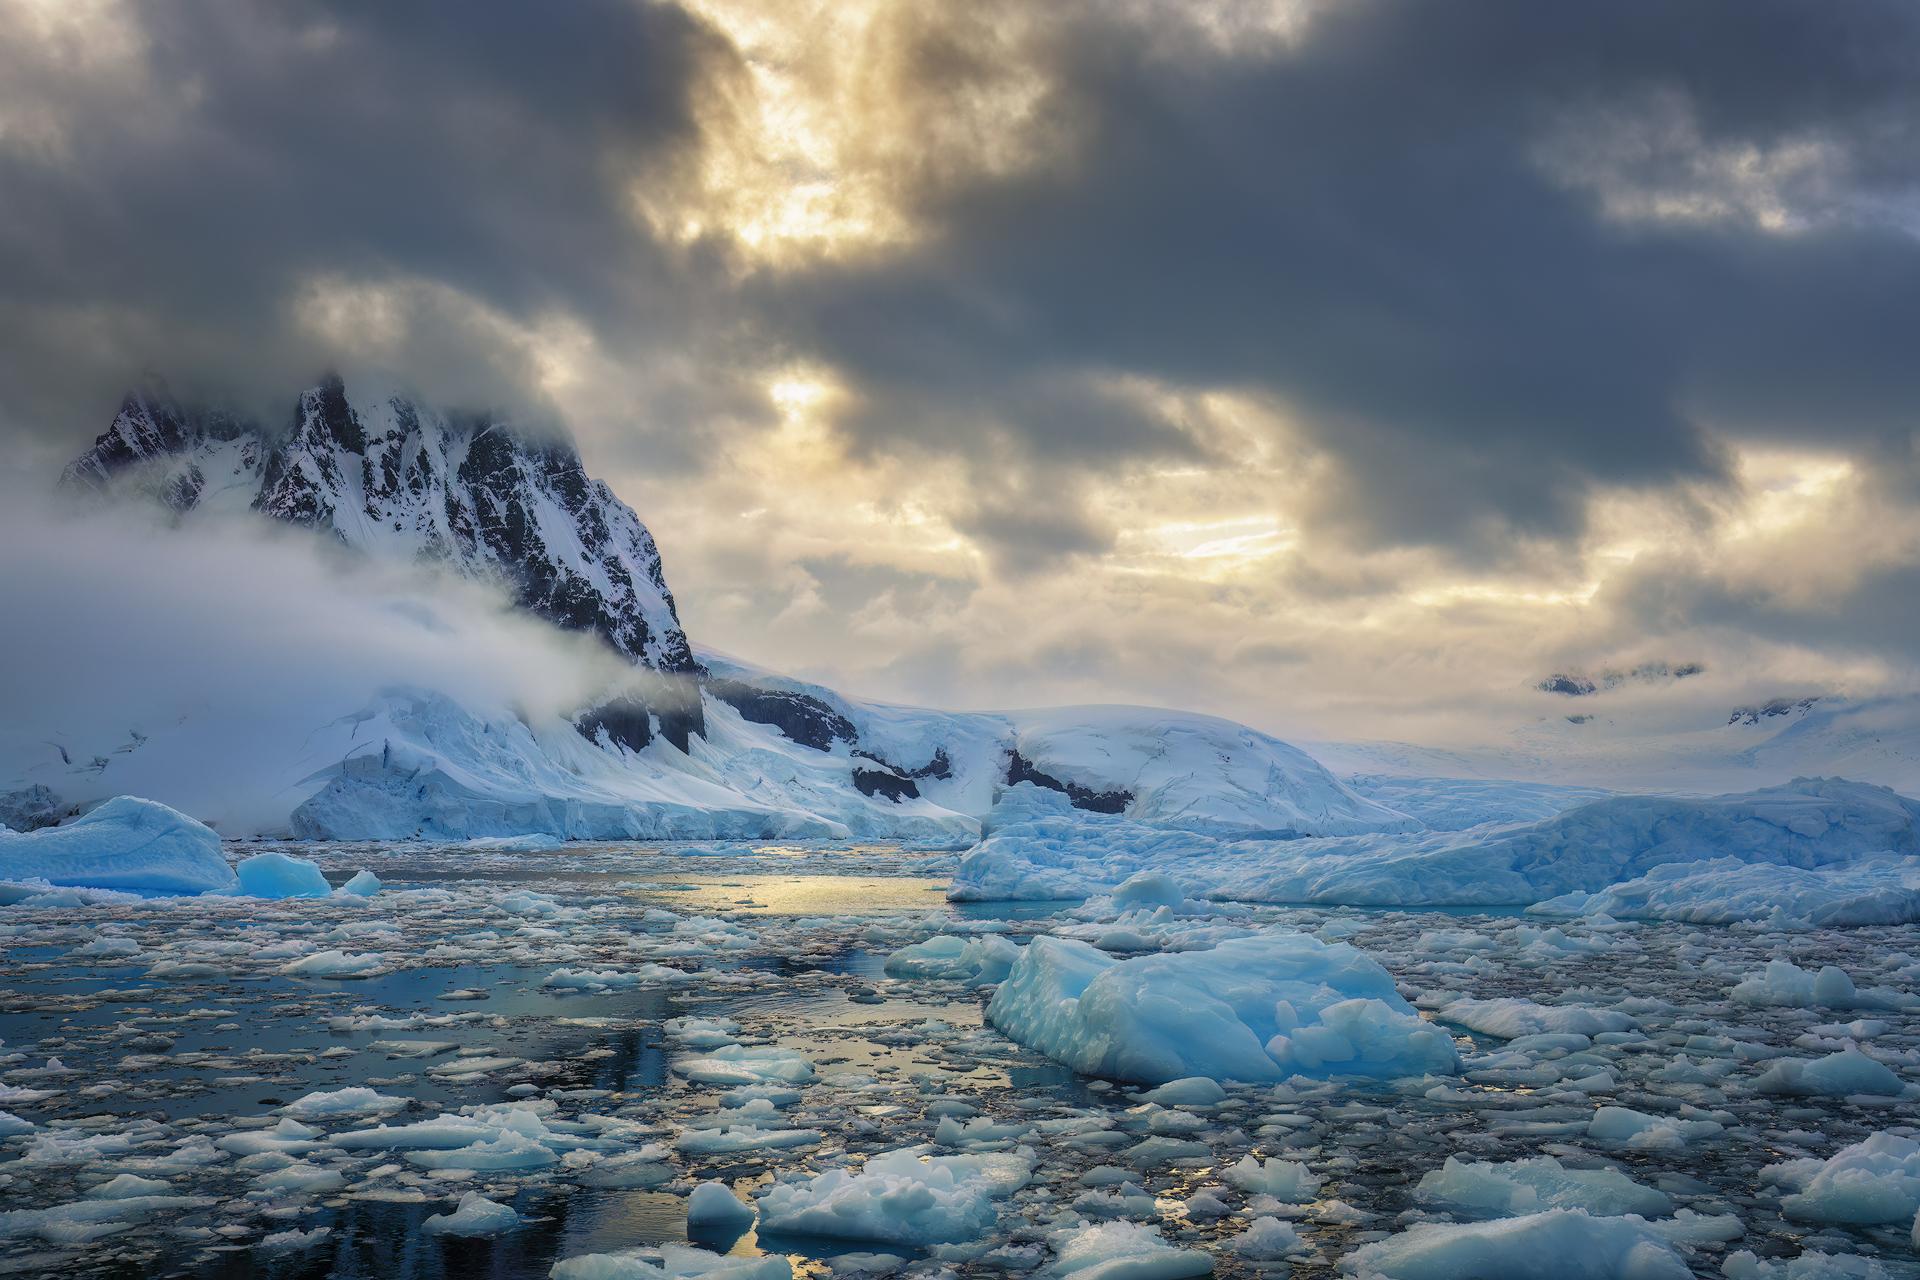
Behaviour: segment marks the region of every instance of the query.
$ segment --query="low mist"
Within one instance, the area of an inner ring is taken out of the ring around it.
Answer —
[[[318,728],[354,715],[389,688],[408,687],[440,692],[477,711],[515,715],[534,723],[581,709],[633,677],[634,670],[588,637],[568,635],[510,610],[503,594],[420,567],[380,565],[310,535],[249,517],[172,523],[159,512],[78,509],[56,497],[0,492],[0,585],[10,623],[0,634],[0,791],[39,783],[79,805],[119,793],[143,794],[173,804],[230,832],[273,832],[313,787],[304,780],[338,760],[302,756],[302,745]]]

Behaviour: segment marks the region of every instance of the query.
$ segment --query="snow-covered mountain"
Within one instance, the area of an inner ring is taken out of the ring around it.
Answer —
[[[1672,715],[1650,724],[1630,710],[1573,720],[1553,716],[1517,728],[1503,740],[1445,748],[1398,742],[1311,741],[1303,746],[1338,775],[1358,782],[1362,794],[1374,794],[1383,779],[1440,778],[1498,779],[1621,790],[1676,791],[1709,794],[1775,785],[1801,775],[1837,776],[1884,785],[1909,794],[1920,793],[1920,695],[1851,698],[1832,694],[1775,698],[1731,709],[1707,708],[1691,723],[1674,724]]]
[[[351,548],[382,558],[436,561],[465,576],[500,582],[520,607],[566,630],[591,632],[637,665],[665,672],[693,672],[696,666],[652,534],[605,484],[588,476],[572,444],[484,415],[443,413],[401,395],[351,397],[341,378],[331,375],[297,396],[289,425],[276,431],[221,412],[195,412],[152,392],[129,395],[109,428],[63,473],[63,487],[114,496],[148,494],[178,512],[249,509],[289,524],[329,532]]]
[[[57,708],[68,724],[0,725],[0,789],[62,812],[117,793],[148,796],[215,823],[228,834],[295,834],[325,839],[454,838],[544,833],[573,838],[896,837],[960,844],[976,837],[1008,788],[1053,793],[1071,811],[1125,816],[1142,824],[1260,839],[1349,834],[1407,827],[1400,812],[1360,796],[1295,747],[1231,722],[1152,709],[1104,707],[966,714],[865,702],[713,655],[700,662],[682,629],[654,540],[632,511],[587,474],[571,445],[487,417],[442,413],[405,396],[356,393],[330,377],[297,396],[289,424],[272,431],[227,414],[189,411],[161,395],[129,395],[110,428],[64,472],[63,488],[115,502],[158,500],[185,525],[210,515],[261,516],[316,532],[372,559],[443,567],[458,576],[500,582],[518,608],[563,630],[597,636],[635,669],[588,705],[549,707],[420,683],[418,671],[354,699],[329,691],[256,711],[225,688],[167,700],[168,714],[136,716],[111,697],[92,719]],[[327,589],[366,592],[372,580],[349,572]]]

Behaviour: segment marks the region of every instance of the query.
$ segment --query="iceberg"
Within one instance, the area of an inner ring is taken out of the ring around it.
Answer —
[[[1388,972],[1358,949],[1292,933],[1269,933],[1225,941],[1213,949],[1116,959],[1081,941],[1042,937],[1029,944],[988,1005],[988,1020],[1012,1038],[1088,1075],[1157,1086],[1190,1076],[1273,1082],[1293,1075],[1394,1077],[1458,1071],[1458,1054],[1448,1032],[1420,1018],[1399,995]]]
[[[329,896],[333,891],[316,863],[277,852],[266,852],[242,860],[235,869],[238,880],[238,893],[247,896],[271,899]]]
[[[68,824],[27,833],[0,832],[0,879],[42,881],[55,885],[167,894],[192,894],[232,890],[238,880],[222,854],[219,836],[203,824],[160,803],[131,796],[117,796]]]

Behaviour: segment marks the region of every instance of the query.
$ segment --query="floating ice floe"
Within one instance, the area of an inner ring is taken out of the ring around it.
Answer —
[[[1857,1095],[1898,1096],[1905,1088],[1899,1076],[1886,1065],[1869,1056],[1856,1045],[1849,1044],[1846,1048],[1818,1059],[1783,1059],[1773,1062],[1753,1086],[1758,1092],[1791,1095],[1820,1095],[1838,1097]]]
[[[1548,1275],[1560,1280],[1691,1280],[1692,1270],[1673,1247],[1649,1222],[1636,1216],[1596,1217],[1576,1209],[1555,1209],[1482,1223],[1416,1225],[1388,1239],[1361,1246],[1341,1259],[1341,1270],[1359,1280],[1535,1280]]]
[[[1920,1213],[1920,1141],[1888,1133],[1879,1133],[1846,1147],[1827,1160],[1799,1160],[1768,1166],[1762,1176],[1794,1190],[1782,1200],[1782,1211],[1789,1217],[1807,1221],[1861,1224],[1913,1222]]]
[[[989,934],[970,938],[940,935],[895,951],[884,963],[884,971],[891,977],[941,979],[985,984],[1002,982],[1018,957],[1021,949],[1004,937]]]
[[[1270,1196],[1281,1203],[1304,1203],[1314,1198],[1321,1180],[1302,1163],[1271,1157],[1263,1161],[1250,1154],[1225,1170],[1222,1176],[1232,1185],[1250,1193]]]
[[[565,990],[600,991],[630,988],[643,985],[686,981],[699,976],[694,972],[662,965],[649,963],[630,971],[556,969],[542,982],[543,986]]]
[[[1638,1215],[1649,1217],[1671,1212],[1672,1199],[1662,1191],[1641,1185],[1614,1168],[1586,1169],[1566,1167],[1551,1155],[1505,1162],[1469,1162],[1449,1155],[1442,1169],[1427,1173],[1417,1186],[1418,1197],[1488,1214],[1515,1216],[1556,1208],[1579,1208],[1597,1216]]]
[[[1632,1029],[1636,1024],[1631,1015],[1609,1010],[1594,1010],[1577,1006],[1548,1006],[1517,998],[1486,999],[1459,999],[1442,1004],[1435,1014],[1442,1020],[1505,1039],[1544,1034],[1576,1034],[1588,1036]]]
[[[361,978],[375,976],[386,972],[391,966],[386,955],[375,953],[350,953],[337,949],[329,949],[304,956],[280,966],[279,972],[289,976],[339,978]]]
[[[511,1207],[488,1199],[479,1193],[470,1191],[462,1194],[456,1208],[450,1213],[431,1216],[421,1224],[421,1230],[430,1235],[451,1235],[469,1237],[493,1235],[512,1229],[521,1223],[520,1215]]]
[[[1131,1222],[1113,1222],[1058,1230],[1048,1238],[1055,1258],[1044,1274],[1057,1280],[1184,1280],[1212,1273],[1212,1257],[1204,1251],[1180,1248],[1168,1243],[1154,1227]]]
[[[795,1051],[774,1046],[750,1046],[730,1044],[717,1047],[704,1054],[675,1061],[672,1068],[679,1074],[696,1083],[715,1085],[802,1084],[812,1082],[815,1074],[813,1066],[805,1056]]]
[[[1651,1115],[1622,1106],[1603,1106],[1597,1110],[1587,1127],[1588,1136],[1603,1142],[1614,1142],[1641,1149],[1677,1148],[1690,1142],[1718,1135],[1724,1126],[1713,1120]]]
[[[1361,1075],[1387,1077],[1454,1072],[1459,1058],[1447,1032],[1419,1018],[1398,994],[1391,976],[1367,955],[1345,944],[1329,945],[1302,934],[1268,933],[1224,942],[1213,949],[1116,959],[1082,942],[1042,937],[1030,942],[988,1006],[988,1018],[1006,1034],[1085,1074],[1153,1085],[1195,1075],[1250,1081],[1271,1081],[1293,1076]]]
[[[1031,1173],[1031,1160],[1014,1154],[932,1156],[919,1149],[902,1149],[870,1157],[857,1173],[837,1168],[798,1183],[775,1183],[762,1193],[758,1205],[762,1230],[914,1245],[965,1241],[978,1238],[992,1226],[997,1216],[995,1201],[1023,1187]]]
[[[316,863],[272,850],[243,859],[235,868],[238,884],[237,893],[251,897],[272,899],[328,897],[333,891]]]
[[[1306,1242],[1291,1224],[1270,1215],[1254,1218],[1245,1231],[1234,1236],[1228,1242],[1228,1246],[1242,1256],[1257,1261],[1273,1261],[1306,1252],[1308,1247]]]
[[[639,1249],[613,1253],[583,1255],[556,1262],[549,1273],[552,1280],[792,1280],[791,1264],[785,1256],[741,1257],[720,1255],[687,1246],[663,1245],[655,1249]]]
[[[176,894],[230,891],[238,880],[222,854],[219,836],[202,824],[160,803],[129,796],[118,796],[65,825],[26,833],[0,832],[0,880],[40,881],[53,885]]]
[[[1832,965],[1823,966],[1817,974],[1801,968],[1786,959],[1774,959],[1761,972],[1748,976],[1731,990],[1731,999],[1744,1004],[1803,1008],[1868,1009],[1902,1009],[1920,1005],[1920,998],[1891,988],[1858,989],[1852,977],[1842,968]]]
[[[1763,1260],[1751,1251],[1741,1250],[1730,1254],[1723,1264],[1722,1273],[1728,1280],[1904,1280],[1909,1273],[1896,1271],[1871,1258],[1847,1255],[1837,1255],[1811,1250],[1791,1259]]]
[[[310,1093],[280,1108],[282,1114],[302,1120],[343,1116],[354,1117],[386,1115],[405,1109],[409,1104],[406,1098],[383,1095],[366,1086],[351,1086],[336,1090]]]
[[[687,1221],[690,1232],[715,1235],[744,1231],[755,1219],[755,1209],[740,1199],[726,1183],[714,1181],[698,1184],[688,1198]]]

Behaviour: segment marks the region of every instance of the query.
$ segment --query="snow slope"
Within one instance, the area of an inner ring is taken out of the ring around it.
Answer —
[[[825,750],[804,744],[708,695],[705,735],[692,737],[685,752],[660,739],[635,752],[603,739],[592,742],[563,720],[531,724],[507,714],[481,715],[429,693],[394,693],[353,723],[338,766],[312,775],[319,789],[290,815],[296,834],[335,839],[369,839],[409,835],[460,838],[544,832],[569,838],[901,838],[971,844],[1002,794],[1012,751],[1106,791],[1128,790],[1137,821],[1170,830],[1359,831],[1411,826],[1404,817],[1354,795],[1298,751],[1243,727],[1205,717],[1123,708],[972,716],[834,701],[862,731],[856,742],[834,741]],[[865,794],[856,775],[904,776],[924,769],[938,755],[948,776],[911,778],[916,795]],[[1058,793],[1074,816],[1095,819]]]

